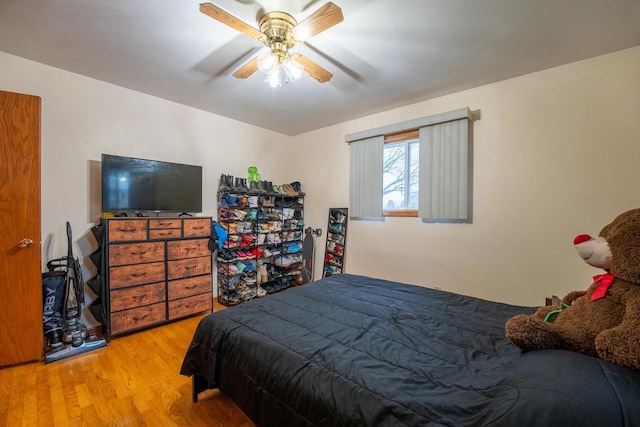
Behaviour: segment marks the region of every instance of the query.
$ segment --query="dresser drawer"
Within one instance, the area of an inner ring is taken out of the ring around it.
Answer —
[[[183,224],[184,232],[183,237],[209,237],[211,233],[211,218],[195,218],[193,219],[184,219]]]
[[[130,264],[136,264],[148,262],[161,261],[165,260],[165,251],[164,242],[152,242],[148,243],[113,244],[109,246],[109,267]]]
[[[162,218],[158,219],[149,219],[149,229],[180,229],[182,225],[182,220],[178,218]]]
[[[209,293],[203,294],[172,301],[169,302],[169,320],[171,320],[206,311],[212,311],[213,305],[212,294]]]
[[[153,229],[149,230],[149,239],[155,240],[160,239],[181,238],[181,231],[180,227],[175,229]]]
[[[198,257],[207,256],[211,256],[211,251],[208,247],[209,238],[205,239],[199,239],[176,241],[167,242],[167,258],[170,260]]]
[[[109,278],[110,288],[113,289],[149,283],[162,282],[165,280],[165,266],[164,262],[153,262],[155,263],[139,264],[125,266],[113,267],[109,268]]]
[[[128,220],[110,220],[108,223],[109,242],[120,241],[145,240],[147,239],[147,220],[143,219],[132,219]]]
[[[212,293],[212,277],[209,273],[208,275],[195,277],[186,279],[173,280],[168,282],[168,299],[172,300],[205,293]]]
[[[206,256],[204,257],[192,258],[168,261],[168,280],[170,280],[195,276],[207,274],[211,273],[211,256]]]
[[[160,282],[154,284],[144,285],[128,288],[112,290],[111,295],[111,311],[114,312],[138,307],[148,305],[165,301],[165,282]]]
[[[166,319],[166,304],[163,302],[150,305],[122,311],[111,314],[111,334],[113,335],[148,326],[165,321]]]

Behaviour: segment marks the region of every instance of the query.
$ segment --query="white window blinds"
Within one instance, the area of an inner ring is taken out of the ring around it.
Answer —
[[[350,146],[350,215],[352,219],[382,219],[382,169],[384,136],[381,135],[353,142]]]
[[[469,154],[469,129],[470,123],[468,119],[463,119],[419,128],[420,147],[419,216],[428,222],[449,221],[465,221],[470,219],[469,210],[470,169]]]

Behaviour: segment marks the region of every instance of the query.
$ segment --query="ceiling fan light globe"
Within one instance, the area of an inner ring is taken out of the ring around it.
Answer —
[[[265,81],[268,82],[271,87],[274,88],[281,86],[281,84],[280,67],[276,66],[268,75]]]
[[[283,67],[287,77],[287,81],[294,81],[300,78],[304,71],[304,67],[292,57],[290,57],[283,63]]]
[[[273,72],[273,70],[277,67],[278,63],[278,57],[272,52],[270,52],[258,58],[257,64],[260,71],[265,74],[269,74]]]

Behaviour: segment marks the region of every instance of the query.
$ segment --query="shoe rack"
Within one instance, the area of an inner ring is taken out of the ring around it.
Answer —
[[[227,233],[227,237],[217,255],[218,298],[221,303],[228,306],[235,305],[298,285],[302,284],[302,243],[304,224],[304,195],[298,182],[280,185],[275,185],[268,181],[262,181],[247,183],[246,179],[234,177],[230,175],[221,175],[218,193],[218,223]]]
[[[345,264],[345,254],[348,219],[348,208],[329,208],[327,232],[325,250],[325,258],[323,270],[323,277],[327,277],[334,274],[339,274],[343,273]]]

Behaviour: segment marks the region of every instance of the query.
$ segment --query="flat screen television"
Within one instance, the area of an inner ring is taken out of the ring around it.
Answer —
[[[102,154],[102,212],[153,212],[198,213],[202,212],[202,167],[198,166],[143,159],[106,154]]]

